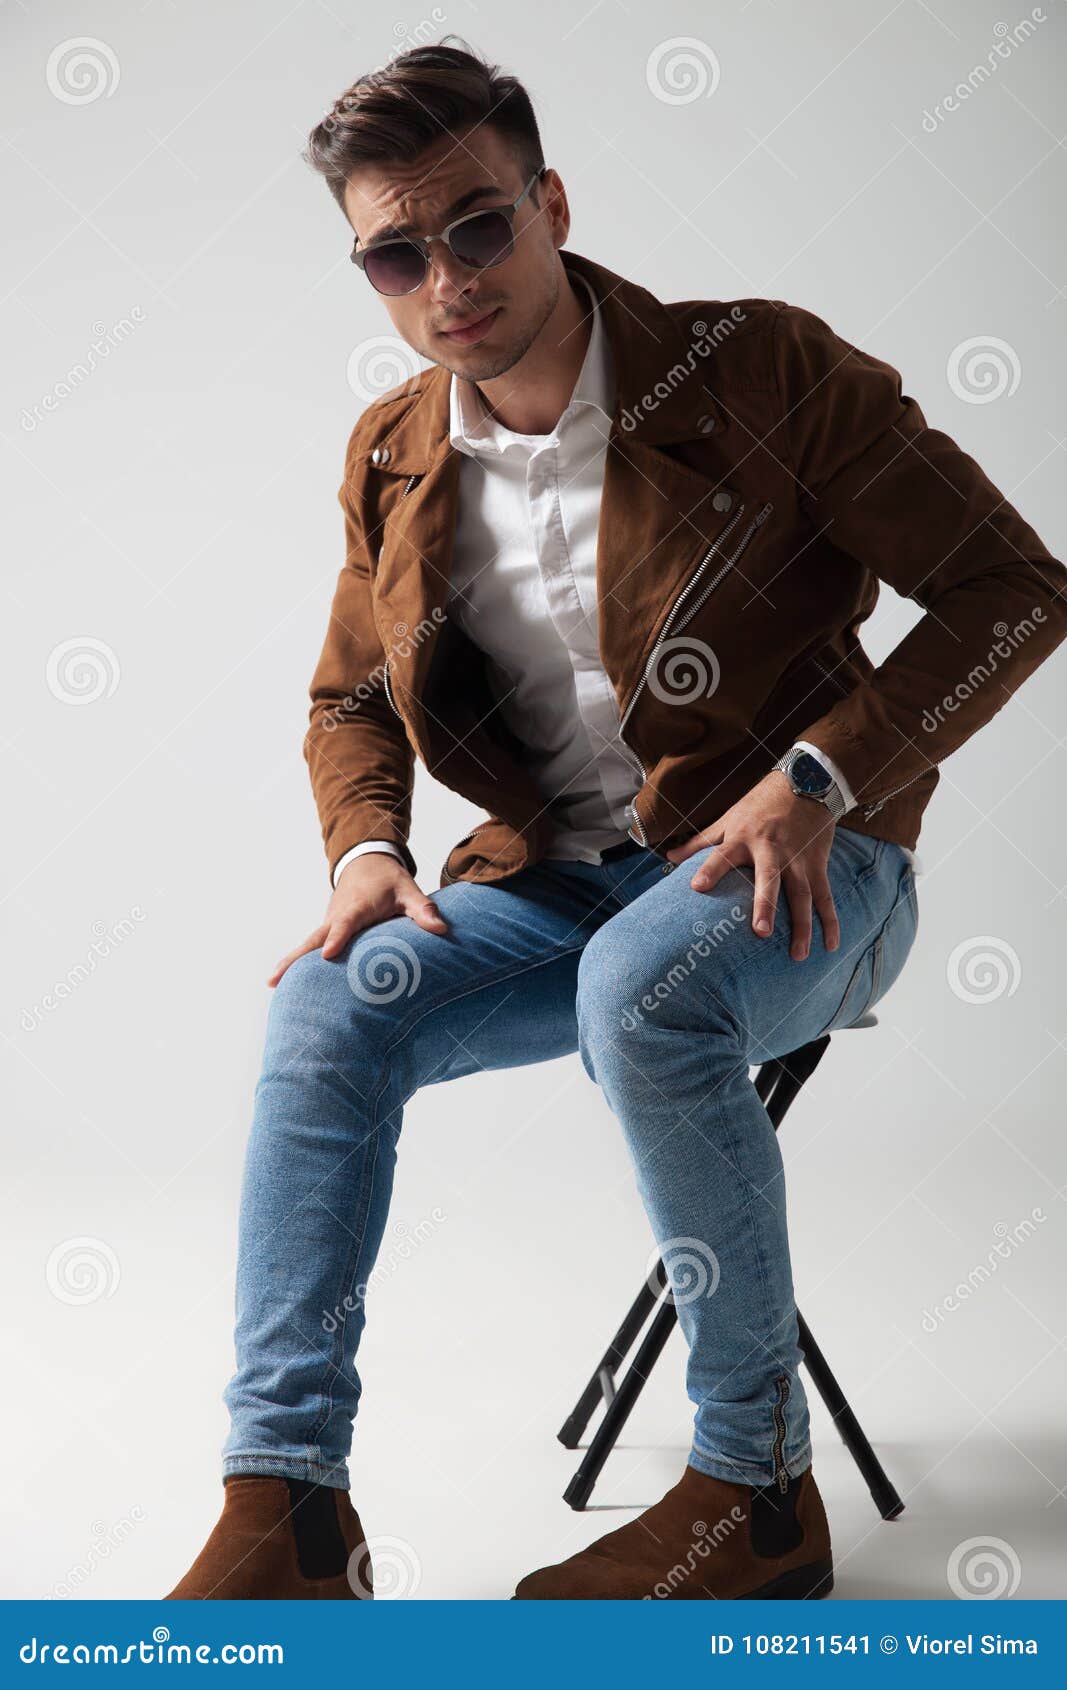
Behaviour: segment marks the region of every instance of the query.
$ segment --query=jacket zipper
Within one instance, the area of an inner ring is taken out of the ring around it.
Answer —
[[[478,824],[469,832],[456,841],[449,854],[458,849],[464,844],[468,842],[483,828],[489,825],[488,820]],[[454,883],[454,877],[448,875],[446,871],[442,870],[442,882]]]
[[[384,665],[383,675],[384,689],[388,702],[396,715],[402,720],[401,714],[395,702],[392,692],[390,681],[390,664],[388,658]]]
[[[880,811],[887,802],[928,773],[929,769],[923,769],[903,783],[886,794],[874,804],[864,809],[863,813],[864,819],[868,820]],[[929,767],[936,767],[938,763],[934,762]]]
[[[643,675],[620,721],[619,738],[636,757],[646,779],[648,771],[634,749],[625,738],[623,731],[644,689],[658,653],[667,638],[678,628],[684,628],[731,569],[735,566],[758,527],[764,522],[773,508],[773,502],[766,502],[751,519],[734,551],[728,556],[680,621],[675,624],[675,618],[684,601],[695,588],[711,561],[721,550],[722,546],[741,520],[745,508],[742,504],[715,541],[709,547],[695,573],[675,600],[646,662]],[[641,845],[647,847],[647,835],[634,799],[631,809],[638,831],[628,830]]]

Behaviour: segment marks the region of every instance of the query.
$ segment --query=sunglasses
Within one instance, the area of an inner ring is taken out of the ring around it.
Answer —
[[[511,204],[465,214],[448,225],[438,235],[392,237],[362,248],[356,243],[350,255],[351,261],[360,267],[377,292],[385,295],[398,296],[414,292],[422,285],[430,264],[430,241],[443,240],[455,258],[472,269],[481,270],[500,265],[510,256],[514,245],[513,216],[547,168],[543,166],[531,176],[517,199]]]

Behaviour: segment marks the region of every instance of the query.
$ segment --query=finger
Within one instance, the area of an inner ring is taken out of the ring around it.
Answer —
[[[416,889],[414,893],[401,900],[402,911],[426,931],[443,935],[449,931],[449,925],[434,902]]]
[[[331,960],[339,954],[350,942],[354,935],[373,923],[374,918],[370,909],[365,906],[359,906],[347,910],[344,916],[335,918],[329,926],[328,934],[322,946],[323,959]]]
[[[812,888],[815,908],[819,916],[823,934],[824,946],[827,951],[836,950],[840,944],[840,927],[829,881],[824,871],[820,879],[814,881]]]
[[[782,877],[790,910],[791,932],[790,954],[793,959],[799,961],[805,960],[810,953],[812,926],[812,898],[810,886],[804,874],[794,870],[784,871]]]
[[[703,830],[681,845],[672,848],[664,853],[667,860],[676,863],[682,862],[709,845],[719,843],[722,835],[718,826],[714,824]]]
[[[267,984],[273,987],[296,959],[319,947],[329,930],[328,924],[323,924],[307,938],[303,944],[285,955],[279,962],[267,980]]]
[[[753,912],[753,930],[762,937],[768,937],[773,931],[781,880],[781,876],[777,854],[772,847],[764,846],[753,851],[753,863],[755,870],[755,894]]]
[[[713,889],[726,873],[747,859],[746,849],[740,841],[727,847],[724,843],[715,847],[696,870],[690,884],[694,890],[706,893]]]

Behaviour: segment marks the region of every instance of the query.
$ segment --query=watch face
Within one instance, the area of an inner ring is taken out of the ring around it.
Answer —
[[[832,778],[826,769],[809,752],[802,752],[792,763],[790,773],[796,790],[809,796],[818,796],[827,792],[832,784]]]

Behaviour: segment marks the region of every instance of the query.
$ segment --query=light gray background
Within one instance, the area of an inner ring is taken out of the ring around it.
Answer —
[[[1064,20],[1058,3],[953,113],[922,121],[1028,12],[979,0],[589,6],[449,4],[422,18],[349,3],[9,5],[3,11],[5,694],[3,721],[6,1356],[4,1594],[153,1597],[172,1587],[218,1515],[238,1186],[275,960],[320,920],[329,887],[300,741],[344,536],[337,496],[347,438],[387,315],[347,260],[347,230],[323,183],[298,158],[307,131],[343,87],[405,42],[451,31],[525,78],[573,209],[571,245],[669,298],[771,296],[812,307],[850,339],[896,364],[928,415],[976,456],[1060,556],[1064,549]],[[898,1525],[882,1526],[820,1407],[815,1464],[832,1515],[841,1597],[951,1594],[946,1565],[960,1543],[993,1537],[1001,1590],[1052,1596],[1065,1535],[1063,1245],[1065,667],[1059,652],[947,767],[923,829],[919,940],[876,1030],[840,1036],[785,1130],[798,1296],[909,1504]],[[553,1435],[644,1269],[650,1240],[621,1138],[577,1058],[429,1092],[409,1110],[386,1256],[392,1267],[370,1304],[353,1493],[399,1596],[507,1596],[521,1572],[572,1551],[656,1499],[682,1471],[691,1422],[676,1335],[585,1516],[559,1501],[574,1461]],[[471,810],[420,775],[413,843],[427,888]],[[718,86],[675,104],[649,91],[649,58],[678,36]],[[995,337],[1009,390],[982,403],[947,376],[961,342]],[[86,35],[103,77],[95,99],[65,100],[52,51]],[[922,1319],[1037,1210],[1029,1235],[931,1333]],[[876,660],[892,649],[916,612],[886,591],[865,637]],[[970,1002],[958,950],[993,957]],[[95,338],[110,349],[81,380]]]

